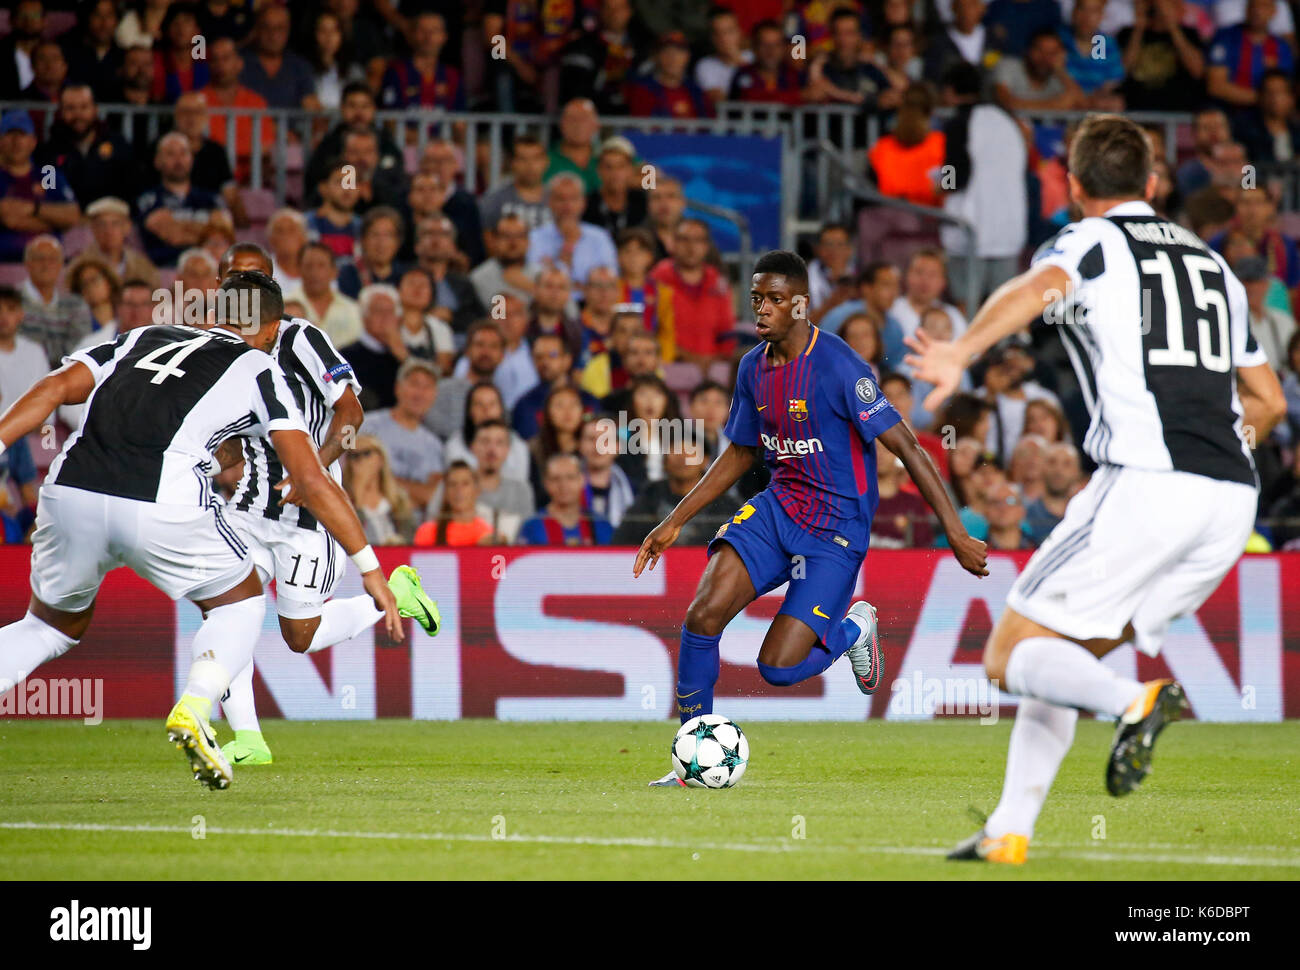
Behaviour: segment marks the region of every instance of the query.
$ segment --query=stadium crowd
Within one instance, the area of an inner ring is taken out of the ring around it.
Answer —
[[[1091,469],[1078,447],[1088,421],[1082,395],[1051,326],[1042,322],[989,354],[939,414],[923,409],[927,388],[910,377],[902,338],[920,329],[941,339],[962,332],[972,311],[956,283],[973,276],[980,298],[1026,265],[1029,254],[1071,218],[1064,160],[1071,126],[1030,121],[1025,114],[1080,109],[1187,113],[1177,145],[1150,128],[1160,187],[1155,206],[1221,251],[1247,288],[1254,334],[1285,381],[1290,418],[1254,451],[1261,476],[1260,547],[1300,547],[1300,249],[1268,175],[1295,166],[1299,150],[1293,5],[1272,0],[882,0],[467,0],[324,0],[320,3],[18,0],[0,31],[0,144],[0,409],[75,349],[160,320],[195,323],[171,296],[214,289],[219,256],[237,239],[261,242],[273,255],[288,314],[308,318],[329,335],[363,383],[366,420],[344,463],[344,482],[374,544],[638,544],[721,452],[737,357],[755,340],[706,220],[691,216],[682,182],[644,160],[617,130],[619,117],[710,118],[724,102],[849,105],[883,124],[863,163],[879,193],[971,219],[975,241],[891,208],[868,206],[800,243],[810,260],[810,320],[845,339],[879,373],[884,393],[909,419],[950,485],[970,532],[996,549],[1032,548],[1048,534]],[[512,127],[505,182],[489,190],[484,157],[467,181],[462,131],[410,155],[375,111],[418,108],[533,113],[536,125]],[[253,164],[275,167],[270,117],[227,119],[231,107],[328,109],[333,112],[303,151],[301,188],[288,205],[258,214],[247,189]],[[9,543],[30,536],[40,478],[81,415],[66,407],[27,446],[8,449],[0,466],[0,515]],[[881,451],[876,545],[923,548],[937,541],[933,518],[899,462]],[[767,476],[760,468],[696,519],[679,541],[702,545]],[[168,106],[170,122],[156,139],[140,124],[110,124],[103,105]]]

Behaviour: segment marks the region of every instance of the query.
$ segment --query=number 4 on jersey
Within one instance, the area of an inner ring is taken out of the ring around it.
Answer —
[[[164,345],[151,352],[136,363],[134,367],[157,372],[150,382],[157,386],[170,377],[183,377],[186,373],[178,367],[187,357],[210,339],[210,335],[205,333],[188,340]],[[166,362],[159,362],[159,358],[169,353],[173,355]]]

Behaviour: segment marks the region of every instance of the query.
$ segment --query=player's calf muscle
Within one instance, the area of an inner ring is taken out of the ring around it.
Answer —
[[[686,614],[685,626],[689,632],[704,636],[719,636],[729,622],[754,598],[754,592],[743,563],[738,554],[726,544],[710,559],[693,600]]]

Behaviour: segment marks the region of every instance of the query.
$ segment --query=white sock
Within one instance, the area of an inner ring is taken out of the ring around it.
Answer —
[[[251,663],[265,614],[266,600],[264,594],[210,610],[195,636],[193,646],[194,658],[184,692],[214,703],[225,693],[234,675]]]
[[[306,652],[313,653],[353,638],[366,629],[372,627],[384,617],[384,613],[376,608],[370,595],[359,595],[344,599],[333,599],[323,605],[320,623]]]
[[[29,612],[21,619],[0,628],[0,695],[5,693],[30,674],[40,665],[65,654],[76,642]]]
[[[1012,693],[1045,701],[1061,706],[1077,708],[1118,717],[1142,691],[1142,684],[1119,676],[1085,648],[1071,641],[1053,637],[1029,637],[1016,644],[1006,665],[1006,689]]]
[[[995,837],[1010,833],[1032,837],[1034,825],[1059,767],[1072,743],[1078,711],[1026,697],[1020,702],[1011,733],[1003,791],[998,805],[985,824],[986,834]]]
[[[235,731],[261,731],[254,704],[253,679],[254,665],[251,661],[231,680],[227,693],[222,701],[222,710],[228,725]]]

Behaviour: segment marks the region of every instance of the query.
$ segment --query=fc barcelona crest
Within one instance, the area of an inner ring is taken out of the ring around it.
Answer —
[[[799,422],[806,421],[809,415],[807,406],[806,399],[789,399],[789,414],[792,419]]]

